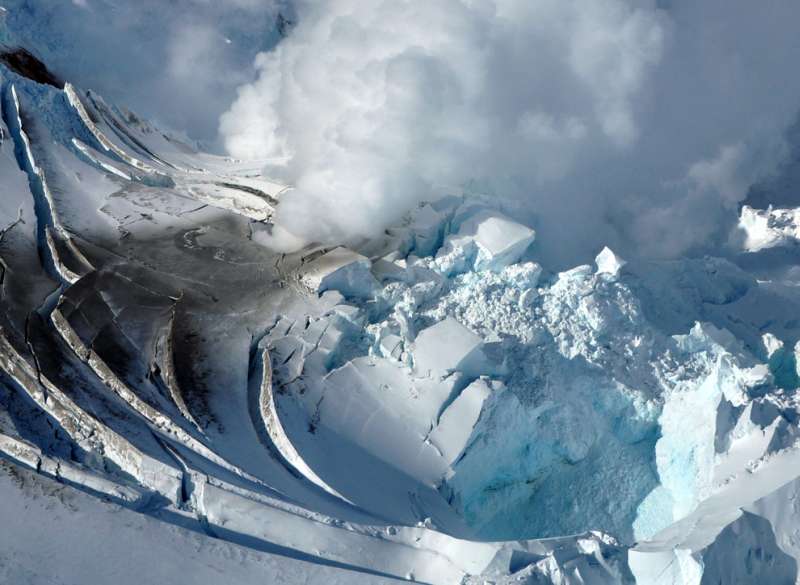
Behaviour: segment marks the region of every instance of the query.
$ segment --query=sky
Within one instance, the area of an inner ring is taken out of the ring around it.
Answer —
[[[800,100],[798,3],[723,0],[293,0],[291,7],[268,0],[83,0],[70,3],[3,0],[30,42],[38,43],[57,72],[195,138],[220,146],[236,157],[269,160],[264,172],[295,187],[281,201],[272,246],[286,251],[309,242],[343,243],[378,234],[419,202],[466,190],[490,194],[518,208],[515,215],[537,229],[541,251],[563,266],[587,260],[607,244],[623,255],[668,258],[721,249],[732,240],[738,207],[752,185],[774,175],[788,155],[785,131],[796,120]],[[282,40],[275,26],[279,10],[296,23]]]

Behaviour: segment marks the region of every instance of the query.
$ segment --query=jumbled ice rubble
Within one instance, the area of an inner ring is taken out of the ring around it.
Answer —
[[[288,461],[304,458],[300,467],[315,469],[313,480],[329,492],[344,493],[356,504],[378,512],[388,505],[397,510],[399,500],[409,506],[408,493],[419,493],[420,483],[439,498],[453,499],[445,483],[470,442],[479,435],[474,431],[506,391],[505,383],[509,368],[496,332],[474,326],[480,322],[494,322],[484,314],[464,314],[483,309],[480,299],[469,299],[475,278],[508,291],[507,323],[518,322],[517,315],[531,312],[542,270],[536,263],[520,261],[534,242],[536,232],[478,201],[451,198],[422,206],[401,226],[387,230],[385,238],[368,243],[357,251],[340,247],[313,258],[301,268],[299,282],[333,308],[323,317],[300,325],[280,317],[261,344],[268,348],[274,370],[276,411],[294,451],[284,454]],[[352,466],[355,460],[363,477],[388,479],[382,491],[368,485],[329,485],[343,480],[334,465]],[[407,512],[408,521],[418,521],[421,511],[412,504]]]
[[[535,231],[480,203],[451,198],[434,204],[423,204],[403,226],[390,229],[383,240],[371,242],[358,251],[337,247],[303,265],[299,280],[306,288],[319,295],[333,307],[327,315],[302,329],[280,318],[261,344],[270,347],[275,383],[281,386],[278,407],[289,433],[295,419],[295,429],[324,429],[337,435],[336,444],[351,442],[374,458],[432,486],[439,485],[470,440],[478,420],[505,386],[494,375],[504,368],[487,354],[487,345],[497,341],[477,334],[454,315],[428,316],[420,308],[436,306],[450,286],[450,280],[465,272],[487,271],[518,282],[524,291],[517,305],[524,309],[527,298],[535,296],[540,267],[533,263],[516,264],[535,240]],[[291,440],[302,445],[304,439],[295,435]]]
[[[636,263],[632,266],[606,247],[591,265],[546,275],[536,261],[535,232],[480,200],[451,198],[421,206],[405,223],[355,250],[335,249],[303,266],[300,278],[329,310],[302,323],[279,317],[261,343],[272,359],[276,415],[303,466],[314,470],[313,481],[370,511],[391,509],[406,522],[429,521],[442,531],[490,540],[554,537],[601,528],[625,544],[670,538],[667,549],[704,546],[724,527],[717,520],[737,514],[739,500],[755,493],[742,482],[759,461],[791,456],[794,440],[790,425],[795,407],[774,386],[792,387],[794,361],[777,359],[775,351],[751,349],[767,343],[743,328],[734,335],[723,328],[733,314],[762,319],[750,306],[758,284],[729,262],[710,258],[660,264]],[[705,516],[699,525],[689,520],[711,495],[727,493],[723,516]]]

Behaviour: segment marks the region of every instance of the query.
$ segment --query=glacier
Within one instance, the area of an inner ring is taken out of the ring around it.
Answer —
[[[421,204],[379,238],[281,255],[259,244],[287,187],[262,175],[263,163],[209,154],[93,93],[0,59],[0,425],[0,579],[12,583],[98,583],[116,579],[112,565],[125,558],[123,582],[179,582],[187,570],[201,583],[231,582],[386,583],[401,580],[424,583],[632,584],[793,583],[798,579],[797,499],[800,488],[798,279],[754,267],[755,256],[791,254],[798,238],[797,208],[741,209],[743,256],[648,261],[601,250],[593,263],[556,271],[540,253],[535,230],[516,221],[513,204],[474,193],[455,193]]]

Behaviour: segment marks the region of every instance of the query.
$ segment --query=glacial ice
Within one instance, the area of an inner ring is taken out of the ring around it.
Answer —
[[[752,335],[745,344],[728,330],[697,318],[683,334],[672,333],[675,324],[652,311],[651,298],[672,294],[665,308],[707,304],[720,314],[706,313],[715,323],[754,294],[755,284],[735,269],[710,259],[673,265],[682,288],[665,290],[650,265],[636,265],[621,273],[624,262],[606,248],[598,257],[596,272],[587,266],[548,276],[533,262],[481,265],[471,257],[459,235],[471,212],[483,219],[495,211],[469,203],[453,209],[439,249],[430,255],[387,260],[375,309],[359,304],[372,323],[365,331],[374,337],[373,361],[382,356],[410,366],[407,377],[426,375],[438,361],[440,371],[453,370],[473,348],[481,347],[483,368],[464,373],[476,380],[451,398],[427,438],[446,459],[449,470],[442,476],[440,490],[478,534],[491,538],[542,537],[603,527],[626,542],[659,540],[662,532],[671,530],[670,550],[680,550],[680,538],[695,539],[682,520],[702,511],[705,501],[732,485],[758,461],[793,443],[774,415],[753,415],[771,401],[773,412],[792,411],[791,402],[775,403],[769,387],[787,387],[775,373],[797,368],[759,361],[776,355],[783,342],[776,338],[765,341],[770,348],[761,359],[761,338]],[[693,553],[679,553],[680,574],[699,574]],[[726,524],[710,522],[703,530],[702,550]],[[372,387],[392,386],[385,378],[373,378]],[[652,548],[641,554],[657,564]],[[362,369],[369,380],[373,370]]]
[[[330,290],[336,290],[347,296],[366,298],[372,295],[374,288],[374,279],[370,271],[371,265],[367,258],[344,247],[338,247],[319,256],[304,266],[301,281],[311,290],[320,293]]]
[[[483,379],[478,379],[467,387],[461,393],[443,413],[440,418],[438,425],[430,432],[429,439],[442,454],[449,464],[454,463],[467,444],[482,413],[485,403],[494,392],[500,392],[498,387],[493,388]]]
[[[771,208],[764,210],[755,209],[745,204],[740,211],[739,226],[745,234],[744,248],[750,252],[754,252],[779,246],[796,246],[800,238],[800,209],[794,208]]]
[[[57,481],[149,514],[146,531],[168,541],[153,519],[189,526],[222,557],[242,554],[226,541],[281,553],[258,556],[278,575],[281,555],[296,556],[282,567],[317,582],[380,582],[378,574],[433,583],[707,583],[714,579],[786,582],[797,576],[797,513],[800,418],[796,287],[757,278],[729,260],[709,258],[627,263],[606,247],[591,264],[554,273],[536,246],[535,233],[480,196],[452,197],[423,204],[383,237],[347,248],[311,249],[281,257],[254,243],[282,189],[246,165],[196,153],[79,88],[43,87],[1,68],[0,170],[5,194],[0,202],[0,449],[4,461],[46,485]],[[794,243],[794,210],[744,210],[751,223],[750,253]],[[2,475],[1,489],[25,501]],[[104,512],[94,510],[93,522],[106,527]]]
[[[479,270],[487,269],[496,271],[516,262],[535,238],[535,232],[531,229],[510,219],[499,213],[487,210],[478,212],[467,219],[462,223],[458,232],[459,237],[472,239],[478,247],[478,256],[474,269]]]
[[[473,333],[452,317],[448,317],[423,330],[418,334],[412,350],[416,372],[422,376],[441,375],[458,370],[473,376],[479,374],[485,361],[482,349],[483,342],[479,336]]]
[[[605,246],[602,251],[598,255],[595,260],[597,268],[597,272],[607,274],[615,277],[626,263],[626,262],[617,256],[612,250]]]

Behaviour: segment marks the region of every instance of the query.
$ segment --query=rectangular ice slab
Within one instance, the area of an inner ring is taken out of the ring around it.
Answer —
[[[311,261],[303,267],[300,279],[302,283],[314,292],[322,293],[327,290],[336,290],[349,297],[365,298],[371,296],[377,284],[370,270],[371,266],[369,259],[353,251],[343,247],[338,247]]]
[[[482,349],[482,339],[453,318],[449,317],[420,332],[416,340],[413,351],[415,367],[418,374],[422,376],[458,370],[469,374],[478,375],[485,365],[486,361]]]
[[[478,246],[478,254],[475,264],[475,270],[499,270],[518,261],[522,255],[535,238],[535,231],[510,219],[496,211],[487,209],[477,213],[462,223],[458,235],[472,238]]]
[[[478,379],[465,389],[444,412],[437,427],[432,431],[429,437],[431,442],[442,454],[448,463],[453,463],[463,451],[482,412],[484,403],[493,391],[484,379]]]

